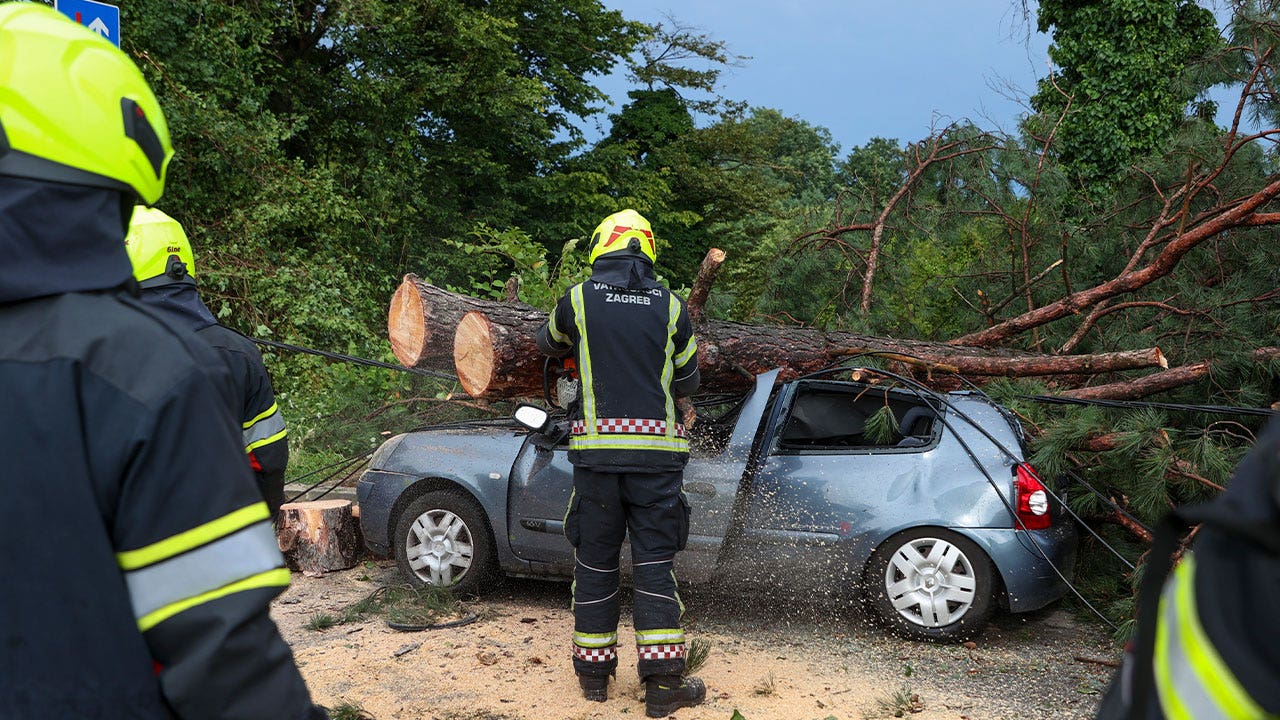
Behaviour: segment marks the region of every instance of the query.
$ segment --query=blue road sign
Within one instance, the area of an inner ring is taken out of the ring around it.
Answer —
[[[120,42],[120,14],[119,7],[94,0],[55,0],[55,9],[88,29],[109,40],[119,48]]]

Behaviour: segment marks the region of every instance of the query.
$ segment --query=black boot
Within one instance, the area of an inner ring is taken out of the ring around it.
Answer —
[[[605,702],[607,698],[607,689],[609,677],[606,675],[600,676],[578,675],[578,679],[583,692],[584,698],[590,701],[601,702]]]
[[[669,715],[679,708],[690,707],[700,704],[705,699],[706,691],[705,685],[699,678],[674,676],[651,676],[646,681],[646,715],[651,718],[661,718]]]

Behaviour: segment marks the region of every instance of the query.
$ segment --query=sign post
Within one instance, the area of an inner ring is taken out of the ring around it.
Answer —
[[[120,46],[120,14],[119,7],[94,0],[55,0],[54,9],[110,41],[118,47]]]

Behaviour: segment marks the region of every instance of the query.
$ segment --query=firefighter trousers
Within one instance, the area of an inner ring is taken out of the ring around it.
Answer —
[[[675,554],[686,546],[689,524],[689,506],[682,492],[683,470],[649,473],[610,473],[574,467],[574,490],[565,519],[565,534],[575,549],[575,573],[572,593],[575,628],[573,639],[575,671],[580,675],[599,676],[615,674],[617,663],[617,630],[620,613],[620,550],[625,536],[630,538],[633,573],[633,617],[640,677],[683,674],[685,665],[685,638],[680,624],[683,606],[678,594],[673,564]]]

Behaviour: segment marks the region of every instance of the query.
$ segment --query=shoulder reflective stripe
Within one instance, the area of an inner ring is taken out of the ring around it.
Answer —
[[[258,447],[274,442],[287,435],[284,418],[278,413],[259,421],[243,431],[242,437],[246,453]]]
[[[290,574],[287,569],[282,568],[268,571],[223,587],[160,609],[137,620],[140,631],[145,632],[162,622],[186,610],[222,597],[249,590],[270,587],[287,587],[290,582]]]
[[[635,640],[637,645],[672,644],[685,642],[685,636],[683,630],[679,628],[667,629],[640,630],[635,632]]]
[[[279,567],[284,565],[270,522],[263,521],[188,552],[124,574],[136,618],[143,618],[171,605]]]
[[[548,330],[551,337],[554,341],[563,345],[572,345],[571,338],[559,330],[556,320],[556,311],[554,308],[548,317]]]
[[[664,396],[667,430],[666,434],[669,438],[674,436],[674,427],[676,423],[676,416],[674,399],[671,392],[671,386],[674,369],[673,359],[674,349],[674,336],[677,330],[677,324],[679,316],[680,304],[674,293],[669,293],[667,336],[661,380],[661,386]]]
[[[574,632],[573,637],[573,643],[581,647],[592,648],[602,648],[617,644],[617,633],[590,633]]]
[[[684,351],[680,353],[675,357],[674,362],[675,366],[680,367],[684,366],[697,352],[697,344],[695,338],[691,337],[688,342]]]
[[[122,569],[131,570],[147,566],[201,546],[237,531],[258,521],[270,519],[270,513],[265,502],[257,502],[204,524],[144,547],[133,550],[117,553],[117,561]]]
[[[570,294],[578,336],[578,348],[580,383],[580,389],[582,393],[582,407],[585,420],[590,424],[594,423],[596,406],[589,340],[586,329],[585,304],[583,293],[583,283],[573,287]]]
[[[688,452],[688,440],[681,438],[649,437],[625,435],[608,436],[599,435],[593,436],[571,437],[570,442],[570,449],[582,450],[609,449],[661,450],[673,452]]]
[[[1189,554],[1173,574],[1160,602],[1154,661],[1156,687],[1162,709],[1171,720],[1183,718],[1190,720],[1229,718],[1233,720],[1258,720],[1268,717],[1241,685],[1212,644],[1199,621],[1194,585],[1195,558]]]
[[[278,403],[273,402],[271,406],[257,415],[253,418],[243,423],[241,427],[247,429],[264,419],[279,412]]]

